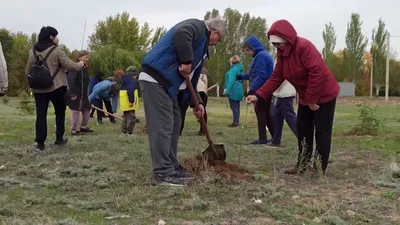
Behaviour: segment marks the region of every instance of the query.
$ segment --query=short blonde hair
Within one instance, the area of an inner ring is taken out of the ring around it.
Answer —
[[[237,55],[235,55],[231,57],[229,61],[230,63],[235,64],[240,63],[240,61],[241,61],[239,56]]]

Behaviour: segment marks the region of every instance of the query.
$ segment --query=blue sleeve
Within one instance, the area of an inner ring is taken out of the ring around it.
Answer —
[[[261,58],[261,57],[255,62],[254,69],[254,73],[256,73],[256,76],[250,88],[254,92],[258,90],[268,79],[271,75],[273,71],[274,64],[273,63],[272,57],[268,56],[270,55],[266,55]]]
[[[116,95],[112,97],[112,107],[113,113],[117,113],[117,112],[119,97],[120,96]]]
[[[94,78],[92,78],[90,82],[89,91],[88,95],[89,94],[90,95],[92,93],[93,89],[96,84],[97,80]]]
[[[242,79],[240,80],[249,80],[249,74],[242,74]]]

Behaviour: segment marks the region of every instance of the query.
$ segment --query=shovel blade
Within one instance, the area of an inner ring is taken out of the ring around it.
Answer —
[[[226,157],[226,153],[225,149],[224,144],[213,144],[211,147],[211,145],[207,147],[208,148],[203,151],[203,157],[210,161],[217,160],[225,161]]]

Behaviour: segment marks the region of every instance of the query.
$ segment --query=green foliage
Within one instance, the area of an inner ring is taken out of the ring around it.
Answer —
[[[14,40],[13,39],[12,33],[6,29],[2,28],[0,30],[0,41],[2,45],[3,51],[7,62],[8,61],[10,60],[10,56]]]
[[[322,51],[323,57],[327,65],[335,76],[338,81],[340,82],[344,81],[344,78],[342,74],[342,68],[343,60],[335,54],[336,40],[336,32],[334,27],[332,23],[330,22],[326,24],[325,25],[325,29],[322,34],[325,45]]]
[[[33,102],[29,96],[26,92],[22,92],[20,95],[21,101],[20,99],[18,109],[22,112],[30,115],[34,113],[35,109]]]
[[[111,45],[101,47],[91,53],[90,70],[93,72],[100,71],[104,72],[107,76],[113,76],[116,69],[120,68],[121,69],[125,69],[129,66],[133,65],[140,69],[140,64],[138,60],[137,61],[138,56],[133,52],[127,50],[116,48]]]
[[[378,96],[380,87],[385,84],[386,66],[386,57],[388,53],[387,50],[387,37],[388,33],[386,27],[386,23],[380,18],[378,22],[378,27],[373,29],[372,33],[372,37],[373,43],[371,47],[370,51],[373,57],[373,66],[374,82],[376,90],[376,96]]]
[[[364,104],[359,106],[358,110],[360,113],[359,120],[360,118],[360,123],[355,126],[350,132],[350,134],[355,135],[363,136],[364,135],[371,135],[375,136],[378,135],[379,131],[383,126],[383,123],[381,119],[376,114],[376,108],[373,108],[364,102]]]
[[[362,30],[362,22],[359,14],[353,13],[350,20],[347,25],[346,42],[346,47],[344,50],[344,68],[345,72],[351,77],[353,82],[359,80],[364,70],[363,65],[364,67],[364,56],[366,48],[368,42],[367,38],[363,35]]]
[[[118,14],[114,16],[109,16],[104,20],[98,21],[96,26],[95,31],[89,38],[89,45],[90,49],[96,50],[97,48],[108,45],[113,45],[117,48],[126,49],[126,50],[135,51],[146,49],[150,45],[149,41],[150,35],[152,31],[147,23],[144,24],[142,28],[140,28],[139,23],[136,18],[130,16],[128,12],[123,12],[122,14]]]

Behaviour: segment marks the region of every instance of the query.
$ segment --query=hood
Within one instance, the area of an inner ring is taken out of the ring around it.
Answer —
[[[35,44],[34,45],[34,49],[38,52],[42,52],[51,47],[55,45],[57,45],[52,41],[40,41]]]
[[[233,63],[232,68],[235,68],[239,70],[239,72],[243,73],[244,69],[243,64],[239,63],[235,64],[234,65]]]
[[[267,35],[268,35],[268,38],[271,35],[275,35],[282,38],[286,39],[291,45],[294,45],[296,43],[297,37],[297,33],[295,29],[291,23],[289,21],[285,20],[279,20],[275,22],[274,22],[270,28]]]
[[[253,57],[259,53],[261,51],[265,50],[264,46],[262,44],[257,38],[258,37],[252,36],[251,36],[246,40],[245,44],[252,48],[255,52],[255,55],[254,53]]]

